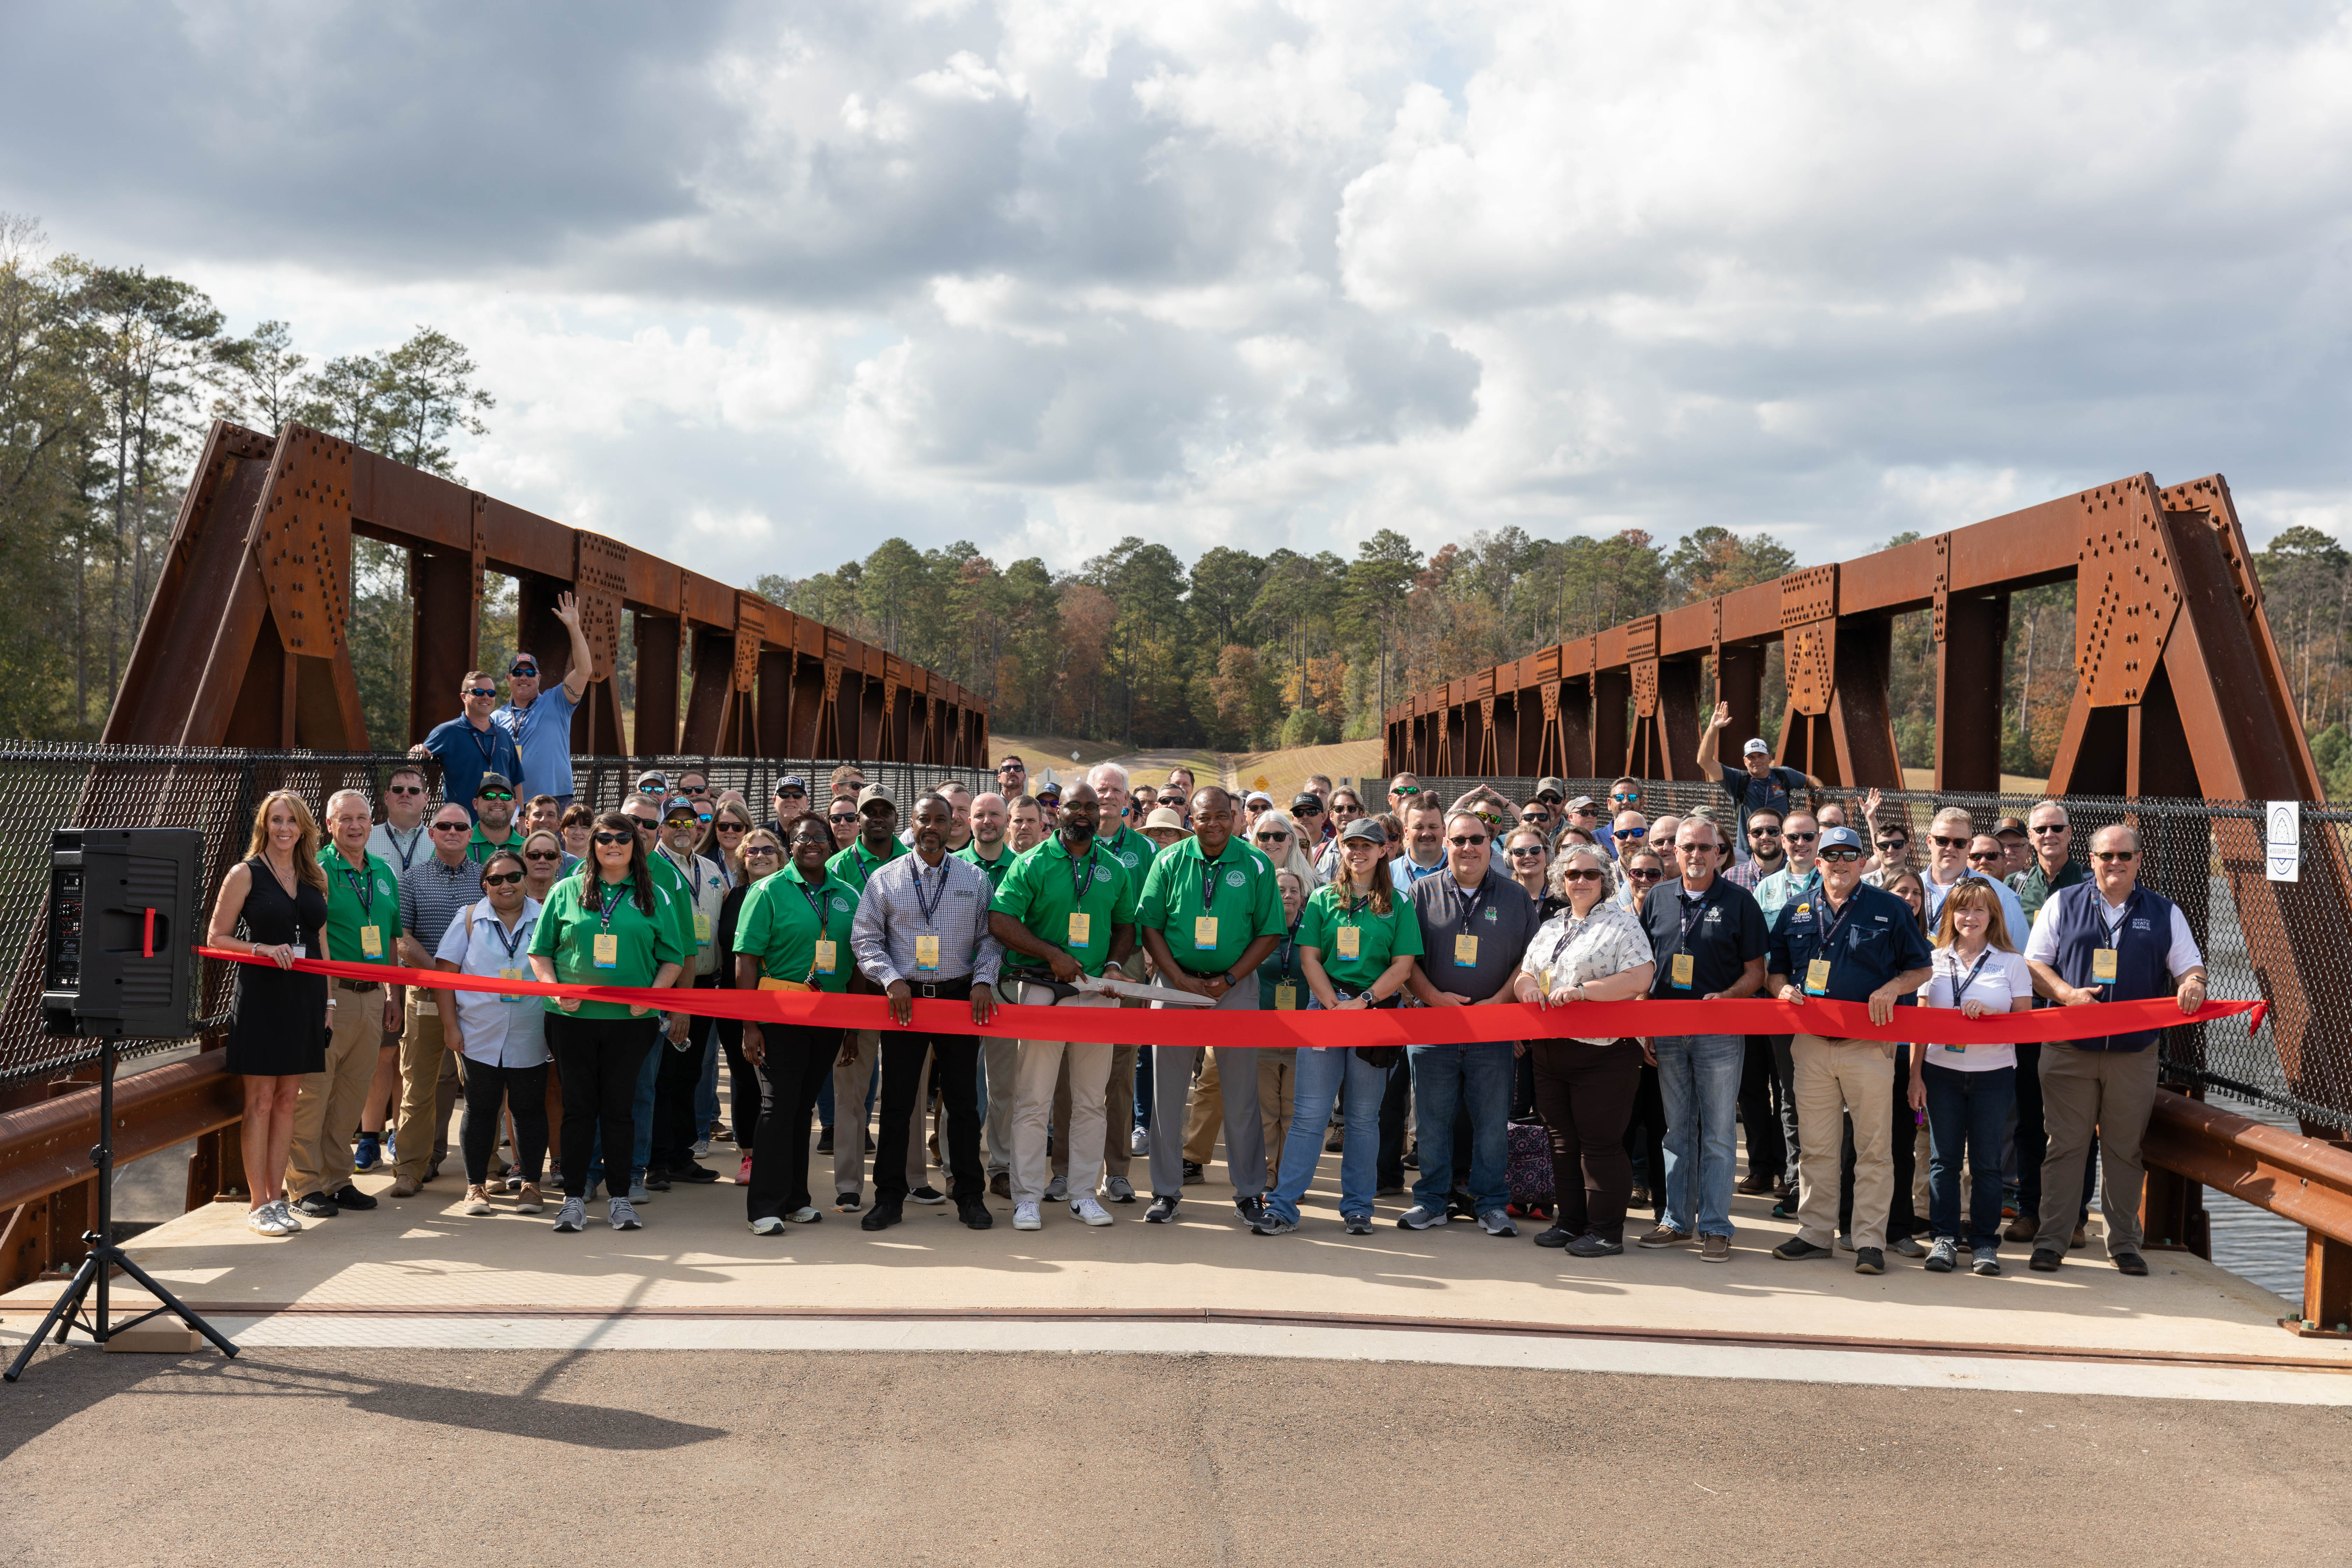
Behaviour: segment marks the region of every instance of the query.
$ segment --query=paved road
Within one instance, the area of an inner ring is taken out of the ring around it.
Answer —
[[[0,1469],[14,1564],[497,1563],[804,1561],[1047,1564],[1737,1563],[2195,1563],[2340,1560],[2352,1428],[2342,1410],[1380,1364],[1197,1357],[764,1352],[254,1351],[236,1362],[49,1351],[19,1385],[0,1388]]]

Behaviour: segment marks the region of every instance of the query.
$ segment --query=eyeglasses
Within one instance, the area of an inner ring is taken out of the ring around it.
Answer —
[[[1858,861],[1861,858],[1861,850],[1847,847],[1836,847],[1822,851],[1820,857],[1824,862],[1840,863]]]
[[[1792,843],[1811,843],[1817,841],[1819,835],[1814,833],[1786,832],[1783,836],[1786,840]]]
[[[599,845],[630,845],[635,842],[635,835],[608,831],[598,831],[593,835],[593,842]]]
[[[390,795],[413,795],[421,796],[427,793],[423,785],[389,785],[384,792]]]
[[[1601,881],[1605,874],[1598,868],[1570,869],[1562,873],[1562,881]]]
[[[562,851],[526,851],[525,859],[532,861],[560,861],[563,856]]]
[[[506,873],[484,876],[481,879],[484,887],[493,887],[511,885],[523,881],[523,873],[520,872]]]
[[[2071,830],[2071,825],[2065,823],[2054,824],[2034,825],[2028,829],[2035,837],[2064,834]]]
[[[509,802],[515,798],[511,791],[489,789],[478,791],[477,798],[488,801]]]
[[[1630,868],[1626,874],[1630,879],[1637,881],[1653,881],[1662,879],[1664,874],[1662,869]]]
[[[2137,858],[2137,851],[2094,851],[2091,858],[2104,864],[2127,863]]]
[[[435,832],[465,832],[470,830],[471,823],[463,821],[452,822],[436,821],[432,826]]]
[[[1931,835],[1931,842],[1940,847],[1965,847],[1969,841],[1968,837]]]
[[[1448,838],[1447,842],[1454,847],[1483,847],[1489,842],[1489,837],[1483,836],[1454,836]]]
[[[1990,851],[1974,851],[1968,855],[1967,859],[1970,864],[1984,863],[1998,863],[2006,860],[2005,852],[1995,850]]]
[[[475,698],[488,699],[494,698],[498,695],[494,688],[483,687],[475,687],[467,689],[467,695]]]
[[[1299,817],[1312,817],[1323,815],[1323,809],[1319,806],[1299,806],[1293,808],[1293,815]]]
[[[772,858],[780,856],[782,852],[772,846],[747,846],[742,851],[743,858],[747,859],[754,858]]]
[[[1582,817],[1589,817],[1597,816],[1597,807],[1590,805],[1570,808],[1569,815]]]
[[[1523,845],[1511,847],[1508,853],[1512,858],[1542,858],[1546,852],[1542,845]]]
[[[829,815],[828,821],[839,825],[849,825],[856,824],[859,819],[856,814],[844,814],[837,813]]]
[[[638,782],[637,788],[640,793],[659,795],[666,794],[668,786],[656,779],[645,779]]]

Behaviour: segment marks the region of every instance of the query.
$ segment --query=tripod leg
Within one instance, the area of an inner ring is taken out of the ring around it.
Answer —
[[[102,1249],[94,1249],[82,1262],[69,1284],[32,1334],[5,1374],[5,1382],[16,1383],[33,1355],[53,1326],[58,1330],[59,1342],[64,1343],[87,1293],[103,1265]]]
[[[185,1323],[205,1337],[227,1356],[234,1358],[238,1352],[237,1347],[200,1317],[194,1314],[129,1258],[116,1253],[111,1260]]]

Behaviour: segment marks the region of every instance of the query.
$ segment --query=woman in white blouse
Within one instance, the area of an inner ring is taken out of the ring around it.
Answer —
[[[1923,1045],[1913,1047],[1908,1102],[1927,1116],[1930,1136],[1930,1223],[1935,1239],[1924,1267],[1930,1271],[1951,1272],[1957,1266],[1960,1225],[1959,1174],[1964,1157],[1972,1175],[1968,1228],[1973,1274],[1999,1276],[1998,1252],[2001,1196],[2002,1140],[2015,1096],[2016,1057],[2013,1046]],[[2033,987],[2027,963],[2014,949],[1996,891],[1983,880],[1963,880],[1947,898],[1938,917],[1931,979],[1919,996],[1926,1006],[1960,1009],[1968,1017],[2030,1009]]]
[[[1603,1035],[1530,1040],[1538,1110],[1549,1131],[1557,1211],[1553,1226],[1534,1240],[1585,1258],[1620,1254],[1633,1172],[1622,1141],[1641,1078],[1643,1053],[1634,1040]],[[1569,907],[1545,922],[1530,942],[1513,985],[1516,999],[1542,1005],[1634,999],[1646,994],[1654,967],[1650,941],[1637,918],[1609,898],[1611,877],[1605,854],[1590,845],[1563,846],[1557,875]]]

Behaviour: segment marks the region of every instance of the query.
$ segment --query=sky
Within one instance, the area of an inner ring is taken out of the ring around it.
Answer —
[[[309,4],[17,6],[0,36],[0,209],[38,217],[54,250],[170,272],[206,289],[237,330],[282,318],[313,356],[388,348],[428,321],[468,345],[499,405],[456,455],[477,489],[735,581],[827,570],[890,534],[1071,568],[1133,533],[1192,559],[1212,545],[1339,552],[1393,528],[1426,550],[1509,524],[1547,539],[1640,527],[1666,541],[1706,523],[1774,533],[1807,563],[1849,557],[1900,531],[1947,529],[2146,469],[2164,484],[2223,472],[2257,543],[2284,526],[2352,527],[2352,13],[2344,6],[1305,4],[971,3],[367,6]]]

